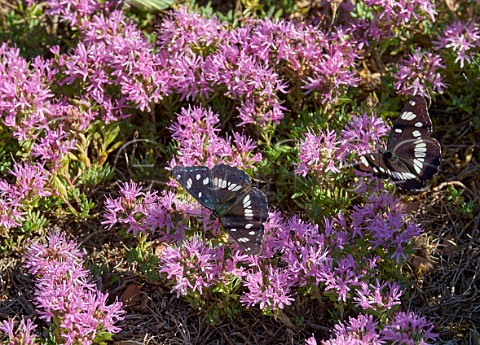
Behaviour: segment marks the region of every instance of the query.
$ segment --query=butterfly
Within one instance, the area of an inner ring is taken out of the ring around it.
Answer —
[[[223,164],[213,166],[211,170],[205,166],[195,166],[187,167],[177,166],[172,169],[173,175],[180,185],[202,205],[212,211],[211,219],[219,219],[229,235],[243,247],[248,254],[260,254],[264,231],[263,222],[268,218],[268,202],[264,193],[251,185],[251,179],[243,170]]]
[[[381,178],[390,178],[396,185],[406,190],[420,190],[424,188],[427,181],[431,179],[438,171],[441,154],[441,147],[438,141],[430,136],[433,129],[432,122],[428,113],[426,101],[421,95],[415,95],[404,107],[389,134],[386,150],[381,150],[377,153],[372,153],[360,156],[353,166],[358,170],[369,173]]]

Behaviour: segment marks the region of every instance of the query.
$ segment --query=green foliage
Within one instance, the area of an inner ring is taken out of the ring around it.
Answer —
[[[473,220],[474,214],[474,210],[480,206],[480,204],[475,202],[475,200],[471,200],[465,196],[465,190],[456,188],[451,184],[448,188],[448,193],[447,200],[454,205],[457,209],[459,213]],[[477,200],[478,202],[478,197]]]
[[[28,239],[33,234],[37,232],[41,229],[46,225],[48,221],[41,210],[37,210],[27,214],[23,223],[19,230],[18,234],[24,234]],[[19,240],[22,238],[19,236]]]
[[[236,25],[244,18],[270,18],[274,19],[287,18],[294,14],[297,10],[296,1],[292,0],[283,0],[279,1],[271,0],[242,0],[237,3],[235,2],[223,2],[221,6],[213,6],[211,1],[199,7],[195,0],[190,0],[188,5],[197,12],[207,17],[216,16],[222,21],[228,23]]]
[[[48,47],[60,44],[61,37],[56,33],[51,32],[47,19],[44,15],[43,10],[43,5],[36,3],[26,6],[24,2],[20,1],[16,1],[9,5],[3,4],[2,16],[0,16],[0,41],[15,43],[21,50],[22,55],[31,58],[40,55],[48,54]]]
[[[239,300],[239,295],[242,284],[241,280],[236,277],[232,276],[227,278],[225,282],[209,288],[202,288],[202,295],[197,291],[189,291],[185,298],[194,308],[205,311],[205,320],[212,325],[217,325],[227,318],[233,319],[233,318],[244,310]]]
[[[106,124],[100,121],[94,121],[89,127],[85,135],[79,132],[78,136],[83,140],[77,145],[79,153],[78,159],[83,162],[89,168],[92,162],[97,163],[101,166],[105,163],[110,153],[118,149],[123,144],[118,139],[120,131],[120,126],[118,122],[113,122]]]
[[[78,171],[78,176],[77,185],[81,186],[90,190],[108,181],[114,177],[115,173],[114,168],[110,166],[108,162],[102,166],[95,164],[87,168],[83,162],[80,162],[78,168],[75,169]]]
[[[142,235],[137,236],[138,242],[137,246],[130,248],[126,248],[126,258],[129,263],[134,263],[138,265],[139,272],[143,274],[148,281],[156,282],[160,280],[160,276],[158,270],[158,257],[154,255],[155,246],[155,242],[147,241],[147,237]]]
[[[127,2],[145,11],[160,11],[168,8],[173,5],[176,1],[174,0],[131,0]]]
[[[105,331],[103,331],[98,333],[97,333],[93,341],[94,344],[102,345],[106,345],[111,343],[113,339],[113,334],[110,333]]]
[[[349,191],[341,186],[342,183],[345,183],[345,179],[335,174],[330,173],[331,177],[326,180],[331,180],[331,184],[326,184],[324,178],[319,185],[319,181],[313,178],[306,178],[304,188],[297,188],[300,192],[295,195],[296,200],[303,200],[303,207],[307,212],[307,216],[319,223],[325,216],[339,213],[350,205],[353,197]]]
[[[70,207],[68,210],[73,215],[79,219],[77,220],[86,220],[91,218],[90,213],[95,207],[95,203],[91,200],[83,193],[78,189],[70,189],[68,195],[68,200],[75,200],[76,203],[75,208]]]
[[[19,146],[18,142],[12,138],[12,134],[5,126],[0,125],[0,176],[6,176],[8,171],[11,170],[13,163],[12,159],[19,150]]]

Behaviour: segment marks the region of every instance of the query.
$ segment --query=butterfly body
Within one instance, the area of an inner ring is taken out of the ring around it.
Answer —
[[[204,166],[182,167],[178,166],[173,168],[173,175],[183,188],[188,192],[202,205],[212,211],[210,219],[219,219],[229,235],[242,245],[249,254],[256,254],[260,253],[264,230],[262,222],[268,218],[268,203],[265,195],[258,188],[252,187],[250,177],[242,170],[223,164],[219,164],[210,169]]]
[[[418,95],[412,98],[404,108],[389,134],[386,150],[381,150],[377,153],[372,153],[360,156],[354,167],[361,171],[371,173],[380,178],[390,178],[398,187],[408,190],[420,190],[424,188],[427,181],[431,179],[438,171],[441,154],[441,147],[438,141],[430,136],[433,126],[427,108],[425,99]]]

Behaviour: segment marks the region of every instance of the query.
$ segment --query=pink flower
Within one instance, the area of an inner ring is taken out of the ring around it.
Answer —
[[[95,284],[91,282],[91,274],[83,268],[83,254],[79,250],[76,243],[66,240],[64,235],[59,233],[48,234],[46,244],[32,243],[26,255],[26,266],[29,272],[35,276],[36,281],[34,302],[41,319],[52,324],[57,342],[68,344],[80,343],[87,344],[92,344],[96,336],[103,332],[118,333],[121,329],[114,325],[123,318],[122,302],[115,302],[111,305],[107,305],[108,294],[98,291]]]
[[[434,44],[437,50],[444,49],[451,50],[455,55],[456,53],[455,63],[460,62],[460,68],[463,68],[465,61],[470,64],[478,53],[478,49],[480,48],[480,31],[475,22],[463,23],[459,21],[456,21],[452,24],[447,26],[444,31],[443,34],[438,36],[438,41],[434,42]]]
[[[161,254],[160,263],[161,268],[159,273],[166,273],[168,279],[173,279],[173,284],[172,291],[176,291],[178,297],[193,291],[202,294],[204,289],[212,287],[223,279],[222,274],[224,251],[224,246],[219,246],[215,249],[209,247],[200,239],[195,237],[191,240],[185,240],[181,246],[171,246],[165,247]]]
[[[39,157],[43,163],[51,165],[51,170],[54,171],[58,169],[62,166],[62,162],[66,157],[67,154],[75,148],[76,140],[74,139],[70,139],[68,134],[63,129],[61,125],[58,129],[54,129],[46,128],[45,132],[45,136],[40,138],[32,147],[32,155],[35,157]]]
[[[233,132],[233,139],[227,135],[224,139],[219,135],[220,129],[220,122],[219,115],[200,107],[190,107],[187,109],[183,108],[176,121],[169,128],[172,133],[172,138],[179,141],[180,145],[176,159],[171,162],[169,166],[182,165],[188,166],[199,165],[206,165],[210,167],[219,162],[228,162],[233,165],[244,168],[246,167],[251,168],[255,162],[261,161],[261,153],[252,153],[256,147],[256,143],[251,139],[239,133]]]
[[[439,69],[444,69],[445,67],[442,63],[441,57],[433,53],[421,51],[419,48],[415,52],[398,64],[398,70],[394,77],[396,81],[394,86],[399,94],[410,95],[414,95],[419,94],[425,97],[429,97],[435,93],[443,94],[443,89],[447,86],[443,82],[443,78],[440,73]]]
[[[432,323],[427,321],[425,317],[419,316],[411,312],[406,313],[404,312],[400,312],[394,315],[391,321],[381,332],[381,340],[385,342],[389,342],[393,344],[404,344],[409,345],[424,344],[428,344],[427,341],[434,341],[438,336],[438,334],[433,332],[434,326]]]
[[[340,154],[336,133],[327,129],[326,131],[322,131],[317,135],[309,131],[305,135],[305,139],[299,144],[300,156],[299,154],[300,164],[294,163],[299,166],[294,173],[304,176],[310,171],[320,174],[328,172],[336,173],[340,171],[335,165],[338,161]]]
[[[348,344],[355,345],[379,345],[383,344],[376,329],[378,322],[374,320],[372,316],[359,314],[357,318],[349,317],[349,320],[342,324],[342,323],[335,325],[334,335],[328,340],[321,343],[324,345],[344,345]]]
[[[22,318],[16,330],[14,330],[14,321],[11,319],[2,321],[0,325],[0,331],[4,332],[8,337],[8,341],[3,344],[10,345],[15,345],[19,344],[26,345],[35,345],[40,341],[37,337],[36,331],[37,325],[34,324],[32,320]]]

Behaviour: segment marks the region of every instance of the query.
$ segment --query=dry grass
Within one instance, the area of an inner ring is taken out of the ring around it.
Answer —
[[[419,207],[415,214],[417,219],[423,226],[425,231],[417,240],[419,257],[424,260],[411,261],[417,279],[410,300],[413,308],[434,320],[443,341],[454,341],[459,344],[479,344],[480,338],[480,201],[480,144],[472,117],[460,119],[458,115],[444,114],[443,118],[450,117],[449,121],[439,124],[434,135],[440,140],[443,149],[441,171],[437,180],[438,185],[433,190],[416,196],[415,201]],[[451,187],[464,191],[459,198],[452,198]],[[471,212],[462,211],[462,203],[471,203]],[[433,117],[441,118],[435,115],[435,110],[431,110]]]

